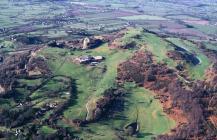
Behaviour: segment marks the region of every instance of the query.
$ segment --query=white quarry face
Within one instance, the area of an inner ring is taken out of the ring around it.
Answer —
[[[1,85],[0,86],[0,94],[4,93],[5,92],[5,88]]]
[[[83,49],[87,49],[88,47],[89,42],[90,44],[90,39],[86,37],[83,42]]]

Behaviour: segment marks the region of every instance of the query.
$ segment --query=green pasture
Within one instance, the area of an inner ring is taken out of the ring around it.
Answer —
[[[130,57],[133,54],[129,51],[110,50],[106,43],[100,47],[93,50],[83,51],[77,51],[72,53],[75,55],[70,55],[69,50],[60,49],[56,48],[47,48],[42,51],[41,55],[48,56],[49,57],[48,62],[49,65],[56,75],[63,75],[71,77],[75,80],[77,88],[76,92],[76,104],[69,107],[64,113],[65,118],[76,118],[85,117],[85,110],[86,112],[85,105],[89,98],[101,96],[104,91],[109,88],[115,86],[115,80],[117,73],[117,68],[118,64]],[[105,61],[96,67],[91,67],[85,66],[78,64],[73,63],[72,59],[83,55],[101,55],[105,57]],[[106,71],[103,70],[106,69]]]
[[[168,64],[168,66],[173,68],[176,66],[176,62],[171,59],[167,57],[167,51],[175,49],[171,46],[171,45],[161,38],[153,34],[143,31],[143,29],[139,28],[138,29],[132,28],[128,30],[122,38],[117,41],[121,45],[125,45],[130,43],[131,42],[135,42],[137,46],[141,49],[150,51],[154,55],[154,59],[158,61],[159,62],[163,62]]]
[[[208,42],[203,42],[203,43],[207,49],[208,49],[212,50],[217,51],[217,44]]]
[[[196,54],[196,55],[201,62],[201,63],[195,66],[193,65],[187,64],[187,69],[189,76],[193,79],[203,79],[205,75],[204,75],[206,70],[211,64],[212,63],[208,58],[198,47],[198,46],[190,42],[191,41],[184,40],[177,38],[168,38],[168,40],[180,47],[181,47],[194,54]]]
[[[40,130],[41,133],[46,134],[52,134],[56,132],[56,130],[52,128],[51,128],[48,126],[42,126]]]
[[[143,88],[144,87],[140,87],[134,86],[136,85],[132,83],[128,83],[125,85],[125,89],[129,92],[126,96],[125,99],[124,110],[125,111],[116,113],[114,117],[110,119],[102,120],[96,123],[89,124],[85,129],[85,127],[80,130],[77,131],[77,135],[82,138],[85,139],[95,140],[94,139],[116,140],[118,137],[117,135],[124,135],[125,139],[130,140],[151,140],[151,138],[161,134],[169,132],[170,130],[171,129],[175,127],[175,122],[166,116],[166,115],[163,111],[162,107],[158,100],[154,99],[154,96],[152,92]],[[140,126],[140,130],[138,135],[132,137],[126,136],[123,132],[119,131],[124,129],[122,128],[129,123],[136,121],[136,117],[138,112],[138,122]]]
[[[95,49],[83,51],[77,51],[70,53],[70,51],[66,49],[52,48],[46,48],[39,54],[49,58],[48,63],[50,67],[56,75],[63,75],[71,77],[75,80],[76,85],[76,89],[75,98],[72,105],[67,108],[64,112],[64,117],[68,119],[78,119],[76,118],[84,119],[86,115],[86,108],[85,106],[89,99],[93,98],[97,98],[101,96],[105,90],[111,87],[115,87],[115,80],[117,73],[117,65],[131,57],[133,53],[133,50],[113,50],[109,49],[107,43]],[[84,128],[80,131],[75,129],[76,134],[82,138],[87,139],[117,139],[117,137],[115,129],[122,129],[125,124],[135,120],[135,107],[139,107],[139,123],[141,123],[141,133],[138,138],[143,139],[149,139],[152,137],[169,131],[175,124],[173,121],[166,117],[159,102],[153,98],[152,93],[142,88],[134,87],[130,86],[133,84],[128,84],[126,87],[130,94],[127,95],[126,100],[126,111],[119,113],[123,118],[126,117],[126,119],[116,118],[109,120],[101,121],[97,123],[89,124],[88,127]],[[84,55],[102,55],[107,59],[96,67],[92,67],[73,63],[72,59]],[[73,127],[69,125],[62,122],[62,125],[66,127]],[[106,68],[106,72],[102,70]],[[128,139],[132,139],[129,136]]]
[[[166,20],[168,19],[159,16],[145,15],[134,15],[132,16],[128,16],[122,17],[119,19],[130,20]]]

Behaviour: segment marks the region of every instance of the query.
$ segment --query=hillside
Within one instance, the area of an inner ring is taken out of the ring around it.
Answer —
[[[167,0],[163,1],[121,0],[102,0],[98,1],[94,0],[81,1],[67,0],[49,0],[45,1],[37,0],[12,0],[1,0],[0,5],[0,139],[11,140],[107,140],[188,140],[217,140],[217,35],[217,16],[216,12],[217,1],[193,1],[187,0],[181,1]]]

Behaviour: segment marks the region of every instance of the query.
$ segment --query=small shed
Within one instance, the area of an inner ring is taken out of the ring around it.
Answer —
[[[90,63],[93,58],[94,57],[88,56],[83,56],[79,58],[79,63],[83,64]]]
[[[104,60],[104,57],[102,56],[95,56],[93,57],[95,61],[100,61]]]

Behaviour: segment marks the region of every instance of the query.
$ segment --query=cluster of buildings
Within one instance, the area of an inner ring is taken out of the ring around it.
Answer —
[[[94,56],[88,55],[86,56],[82,56],[75,59],[78,63],[83,64],[89,64],[94,66],[98,64],[105,59],[103,56]]]

